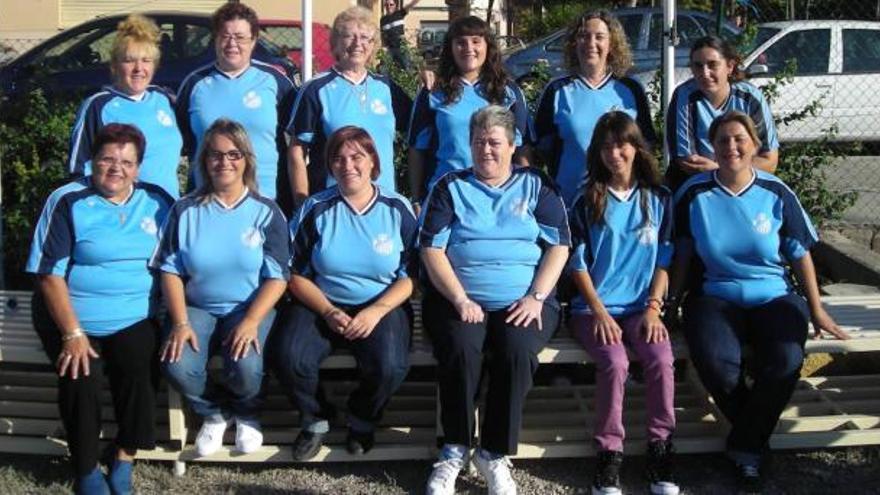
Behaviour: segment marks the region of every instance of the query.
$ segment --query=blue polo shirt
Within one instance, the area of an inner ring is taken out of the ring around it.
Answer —
[[[603,222],[591,223],[592,212],[584,195],[579,196],[570,212],[573,249],[569,266],[574,270],[588,273],[601,301],[611,315],[619,316],[644,311],[656,267],[668,268],[673,254],[673,213],[671,192],[667,188],[645,189],[636,187],[625,199],[608,191],[606,198],[606,206]],[[571,302],[573,313],[592,313],[582,295],[578,293]],[[646,209],[642,208],[643,196],[646,203]]]
[[[534,138],[537,148],[547,157],[549,170],[559,186],[566,205],[570,206],[585,182],[590,165],[586,163],[586,153],[599,118],[607,112],[615,110],[627,112],[637,123],[646,140],[653,143],[655,137],[646,96],[642,87],[637,81],[626,77],[619,79],[610,75],[594,88],[579,75],[567,75],[553,80],[546,86],[540,98],[534,121]]]
[[[443,176],[430,192],[421,221],[419,243],[421,247],[443,248],[468,297],[490,311],[503,309],[528,293],[545,247],[549,245],[571,246],[571,239],[565,209],[555,186],[543,173],[533,168],[515,168],[510,178],[498,187],[489,186],[478,179],[471,169],[451,172]]]
[[[703,293],[746,307],[760,305],[791,292],[784,266],[785,262],[801,259],[818,240],[817,233],[795,195],[784,183],[771,174],[756,170],[752,182],[736,195],[720,184],[714,171],[696,175],[683,184],[675,196],[676,236],[693,239],[695,252],[705,266],[703,285]]]
[[[361,211],[356,211],[343,197],[336,186],[310,196],[290,222],[290,230],[293,247],[293,272],[312,280],[333,303],[352,306],[361,305],[378,297],[398,279],[413,276],[417,259],[414,242],[417,229],[417,223],[408,201],[397,193],[386,191],[377,186],[373,200]]]
[[[415,100],[409,131],[409,144],[416,149],[434,151],[435,163],[429,168],[427,188],[433,187],[437,180],[449,171],[469,168],[472,163],[470,146],[469,125],[472,114],[491,104],[487,99],[481,82],[471,83],[462,79],[462,91],[458,100],[447,103],[445,93],[439,90],[430,91],[422,89]],[[523,145],[523,137],[528,135],[529,114],[522,91],[514,82],[508,82],[505,91],[505,100],[499,104],[513,112],[516,120],[515,146]]]
[[[692,78],[677,87],[673,93],[666,120],[666,138],[668,149],[672,157],[682,159],[694,154],[715,160],[714,149],[708,137],[709,129],[714,119],[730,111],[739,111],[749,115],[754,122],[761,142],[760,152],[778,150],[779,145],[776,127],[769,106],[760,89],[745,81],[732,82],[729,97],[719,108],[715,108],[707,97],[700,91],[696,81]],[[688,177],[674,167],[670,177],[671,184],[676,187]]]
[[[175,199],[179,196],[179,183],[177,173],[183,141],[177,125],[173,103],[174,96],[165,89],[157,86],[149,86],[141,99],[135,99],[107,85],[103,90],[86,99],[78,112],[71,136],[68,170],[74,176],[91,175],[92,144],[99,130],[107,124],[116,123],[135,125],[143,134],[146,140],[143,160],[139,169],[138,180],[160,186]]]
[[[215,120],[225,117],[241,124],[246,130],[255,152],[257,164],[256,172],[260,195],[272,199],[276,198],[276,181],[280,167],[286,167],[286,141],[284,132],[296,93],[295,85],[283,74],[274,67],[258,60],[252,60],[250,65],[244,72],[233,78],[221,71],[213,64],[204,66],[189,74],[181,85],[178,94],[177,116],[191,164],[196,163],[195,159],[205,133]],[[199,175],[198,166],[191,168],[192,189],[200,187],[204,179]]]
[[[399,86],[386,76],[368,72],[361,82],[351,81],[332,68],[327,72],[318,75],[304,85],[296,101],[288,131],[301,143],[307,145],[309,156],[310,191],[315,192],[335,184],[332,174],[327,173],[324,154],[326,142],[334,131],[344,126],[353,125],[365,129],[374,141],[380,161],[380,175],[377,181],[384,191],[395,191],[394,147],[395,131],[405,132],[412,106],[411,99]]]
[[[57,189],[50,195],[39,218],[25,270],[30,273],[63,277],[67,284],[71,303],[82,327],[87,335],[100,337],[113,334],[155,314],[158,300],[158,286],[147,264],[158,242],[159,226],[164,222],[173,200],[161,187],[146,183],[136,183],[129,199],[118,205],[106,199],[92,186],[90,177],[83,177]]]
[[[192,195],[187,196],[175,203],[162,230],[159,246],[150,263],[153,268],[178,275],[184,280],[187,304],[209,312],[218,317],[244,309],[256,295],[263,280],[268,279],[286,280],[289,276],[289,246],[286,221],[278,206],[272,200],[248,191],[234,205],[227,207],[214,198],[203,200]]]

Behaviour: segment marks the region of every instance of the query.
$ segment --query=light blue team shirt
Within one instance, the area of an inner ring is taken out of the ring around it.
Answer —
[[[386,76],[368,72],[362,81],[354,82],[345,77],[333,68],[305,83],[297,98],[288,130],[298,141],[307,145],[309,156],[310,191],[315,192],[335,184],[335,179],[327,171],[325,163],[325,145],[331,134],[339,128],[350,125],[361,127],[367,131],[374,141],[380,161],[380,175],[376,183],[386,191],[395,191],[394,144],[396,130],[405,133],[412,105],[411,99],[399,86]]]
[[[696,175],[683,184],[675,196],[675,219],[677,236],[692,239],[698,256],[705,266],[703,285],[703,293],[746,307],[761,305],[792,291],[785,273],[784,262],[801,259],[818,240],[817,233],[795,195],[783,182],[771,174],[756,170],[752,182],[738,194],[734,194],[719,183],[715,172],[707,172]]]
[[[117,205],[103,197],[91,184],[91,177],[83,177],[56,189],[47,200],[37,225],[25,270],[30,273],[63,277],[68,285],[70,301],[81,325],[87,335],[99,337],[111,335],[155,314],[158,300],[158,285],[147,263],[158,243],[159,227],[167,216],[173,200],[164,190],[154,184],[136,183],[129,198]]]
[[[290,231],[293,247],[293,272],[312,280],[332,302],[355,307],[368,302],[379,296],[398,279],[412,276],[418,260],[415,251],[416,219],[406,198],[377,186],[375,198],[363,211],[357,212],[342,196],[337,187],[332,187],[309,197],[290,222]]]
[[[181,85],[178,95],[177,118],[184,137],[191,164],[195,164],[198,151],[201,147],[203,137],[208,128],[219,118],[231,119],[241,124],[247,132],[256,156],[257,166],[256,174],[260,194],[271,199],[276,199],[276,184],[279,168],[286,165],[286,143],[284,127],[290,117],[291,107],[296,94],[294,83],[273,66],[257,60],[252,60],[250,65],[244,72],[233,78],[221,71],[213,64],[204,66],[189,74]],[[192,190],[199,188],[205,180],[194,165],[191,169]]]
[[[427,183],[428,190],[447,172],[469,168],[472,163],[469,134],[470,117],[479,110],[489,105],[481,82],[471,83],[462,78],[462,91],[458,100],[450,103],[446,103],[446,94],[439,90],[430,91],[422,89],[415,100],[409,131],[409,144],[416,149],[435,151],[435,165]],[[513,112],[516,120],[515,146],[521,146],[525,143],[523,137],[528,135],[529,116],[523,93],[515,83],[509,81],[505,89],[505,100],[499,104]]]
[[[673,252],[673,219],[672,196],[669,190],[663,187],[654,190],[635,188],[627,198],[623,199],[609,191],[606,197],[606,206],[603,222],[592,223],[591,212],[587,207],[588,203],[584,195],[579,196],[570,212],[573,250],[569,265],[574,271],[588,272],[601,301],[611,315],[620,316],[645,310],[655,268],[669,268]],[[571,301],[572,313],[591,313],[591,309],[579,292]],[[641,204],[643,193],[647,200],[647,218]]]
[[[750,116],[754,122],[761,142],[761,151],[771,151],[779,148],[777,132],[769,106],[760,89],[745,81],[732,82],[729,97],[719,108],[715,108],[711,102],[699,89],[696,81],[692,78],[677,87],[674,91],[666,121],[666,136],[668,148],[674,158],[685,158],[695,154],[715,160],[714,149],[708,137],[709,129],[715,118],[732,111],[740,111]]]
[[[104,126],[111,123],[129,124],[137,127],[143,134],[146,140],[143,160],[139,169],[138,180],[160,186],[175,199],[179,197],[179,185],[177,173],[183,141],[175,117],[173,102],[174,96],[166,90],[157,86],[149,86],[141,99],[135,99],[107,85],[103,90],[86,99],[79,110],[72,132],[68,168],[71,175],[78,176],[91,174],[92,145],[98,132]]]
[[[227,207],[214,198],[203,201],[191,194],[175,203],[162,230],[159,246],[150,263],[153,268],[178,275],[185,281],[186,304],[207,311],[217,318],[245,308],[256,295],[261,284],[266,279],[286,280],[289,276],[289,264],[290,256],[286,220],[277,205],[270,199],[248,191],[234,205]]]
[[[443,176],[430,192],[421,219],[419,243],[422,248],[443,248],[458,278],[470,299],[489,311],[503,309],[528,293],[546,245],[559,245],[570,246],[571,240],[565,209],[555,186],[543,173],[533,168],[515,168],[510,178],[498,187],[489,186],[478,179],[471,169],[451,172]]]
[[[596,124],[601,116],[612,110],[624,111],[636,121],[646,140],[652,142],[656,139],[651,122],[650,112],[644,90],[638,82],[629,78],[617,78],[610,75],[595,88],[578,75],[567,75],[553,80],[546,86],[540,98],[534,121],[533,137],[537,147],[548,158],[549,170],[559,186],[566,205],[571,206],[578,192],[585,183],[590,165],[586,164],[586,155]]]

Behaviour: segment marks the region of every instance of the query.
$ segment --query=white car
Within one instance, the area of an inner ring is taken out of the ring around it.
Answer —
[[[789,60],[795,60],[797,67],[792,81],[784,84],[770,107],[776,117],[783,117],[802,110],[813,101],[820,100],[821,108],[815,117],[809,117],[778,128],[780,141],[804,141],[816,139],[827,129],[836,124],[837,130],[835,141],[880,141],[880,22],[833,20],[775,22],[760,24],[753,44],[755,48],[743,59],[742,66],[753,85],[762,86],[773,80],[773,76],[785,68]],[[691,77],[689,69],[685,67],[675,69],[676,85]],[[645,85],[654,77],[654,73],[641,73],[634,76]]]

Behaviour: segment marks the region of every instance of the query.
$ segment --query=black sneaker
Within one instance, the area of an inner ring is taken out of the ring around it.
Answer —
[[[295,461],[305,461],[314,458],[319,452],[323,442],[324,433],[316,433],[305,430],[301,430],[292,445],[292,456]]]
[[[353,455],[362,455],[370,451],[373,447],[375,442],[374,433],[372,432],[359,432],[349,429],[346,444],[347,451]]]
[[[648,443],[646,469],[646,477],[649,483],[649,492],[653,495],[678,495],[680,491],[679,487],[675,482],[673,471],[674,446],[670,440],[656,440]]]
[[[592,495],[621,495],[619,472],[623,461],[623,453],[616,451],[600,451],[598,454],[597,468],[594,477],[592,488]]]
[[[762,490],[763,482],[760,471],[759,465],[755,464],[736,464],[737,476],[738,493],[751,495],[756,494],[760,494]]]

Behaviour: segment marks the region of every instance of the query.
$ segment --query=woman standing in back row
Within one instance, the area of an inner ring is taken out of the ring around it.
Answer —
[[[650,145],[655,139],[646,97],[640,83],[624,76],[632,64],[632,56],[626,36],[618,20],[606,10],[584,13],[570,27],[564,46],[565,58],[571,74],[553,80],[548,84],[540,98],[534,121],[534,137],[537,149],[546,157],[550,173],[559,186],[566,205],[571,206],[577,192],[582,188],[591,167],[599,165],[587,163],[587,149],[598,119],[609,110],[622,110],[636,120],[643,135]]]

